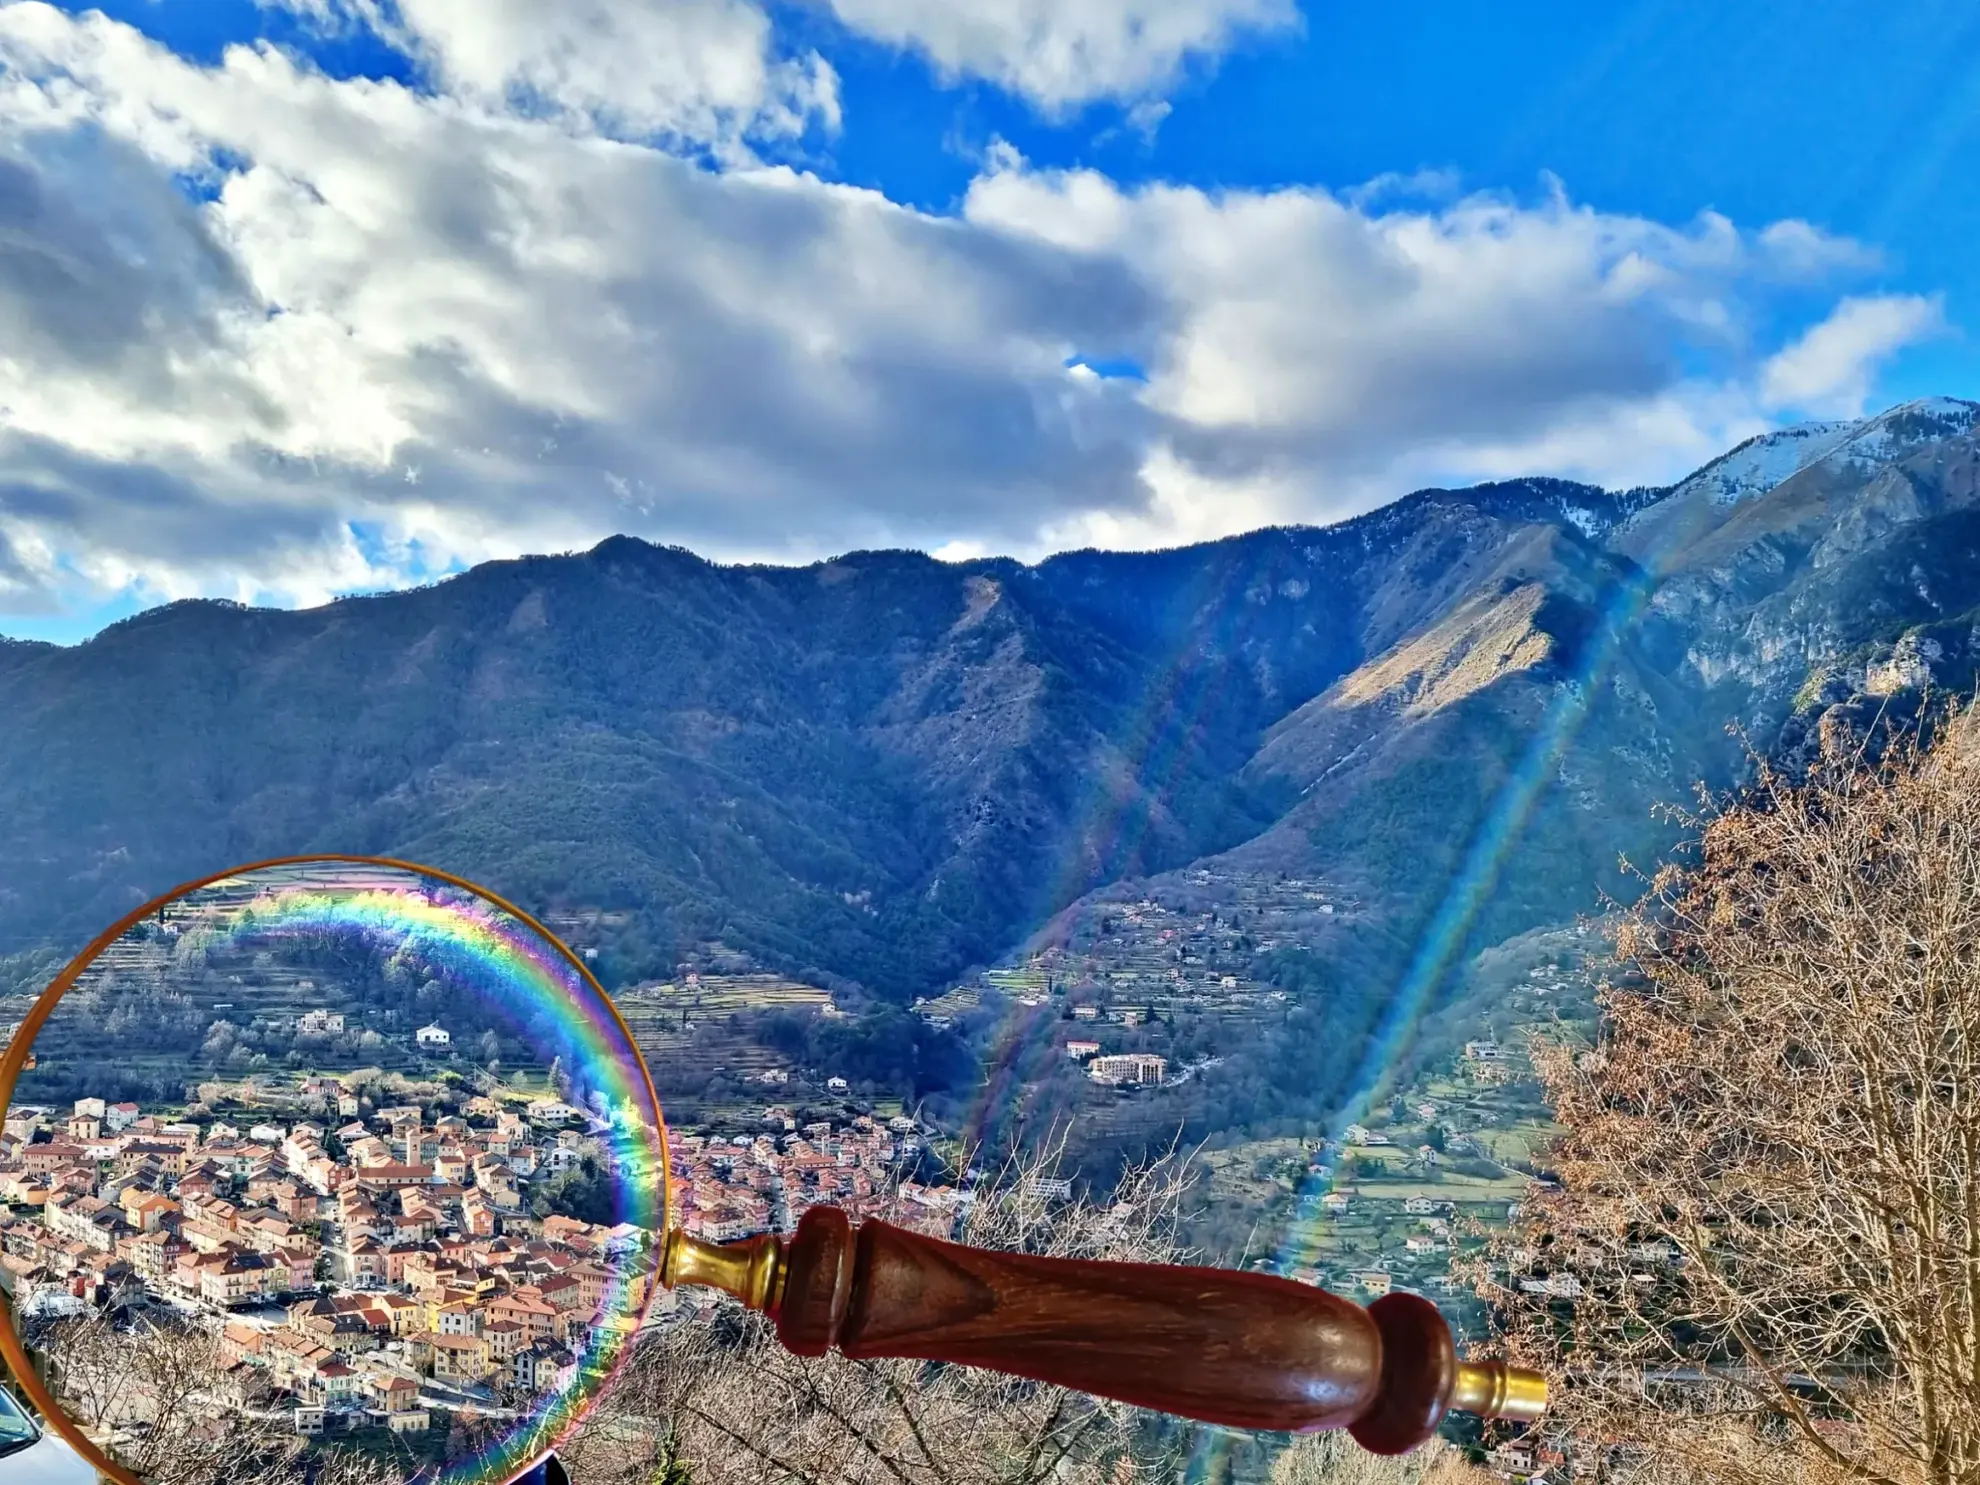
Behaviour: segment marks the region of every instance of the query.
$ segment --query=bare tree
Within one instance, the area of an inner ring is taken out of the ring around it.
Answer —
[[[1699,817],[1694,865],[1663,868],[1617,931],[1617,972],[1599,996],[1605,1023],[1595,1046],[1553,1036],[1536,1044],[1536,1062],[1567,1135],[1554,1156],[1561,1189],[1531,1201],[1488,1289],[1504,1307],[1513,1350],[1557,1376],[1553,1424],[1571,1431],[1611,1479],[1962,1485],[1980,1480],[1980,714],[1951,716],[1930,746],[1900,740],[1874,764],[1833,736],[1817,769],[1800,784],[1764,771],[1751,794]]]
[[[1406,1456],[1395,1458],[1369,1454],[1340,1433],[1299,1436],[1273,1460],[1269,1485],[1493,1485],[1493,1476],[1468,1462],[1458,1449],[1435,1437]]]
[[[646,1341],[597,1410],[560,1454],[586,1485],[642,1485],[681,1468],[699,1485],[1098,1485],[1113,1485],[1152,1473],[1174,1474],[1181,1435],[1132,1408],[979,1370],[914,1362],[799,1358],[784,1351],[763,1319],[723,1300],[705,1325],[684,1325]],[[979,1246],[1069,1256],[1178,1262],[1188,1257],[1176,1241],[1177,1218],[1190,1180],[1184,1160],[1174,1157],[1129,1170],[1107,1201],[1052,1201],[1033,1178],[1054,1168],[1055,1150],[1005,1166],[957,1223],[956,1237]]]
[[[403,1485],[409,1473],[406,1466],[381,1460],[353,1450],[333,1448],[310,1450],[306,1457],[299,1455],[273,1477],[273,1485]]]
[[[293,1433],[287,1413],[238,1406],[230,1395],[225,1363],[213,1333],[176,1321],[143,1321],[119,1326],[106,1311],[58,1322],[38,1338],[66,1413],[102,1448],[149,1485],[235,1485],[246,1479],[273,1485],[400,1485],[402,1470],[347,1450],[311,1448]]]

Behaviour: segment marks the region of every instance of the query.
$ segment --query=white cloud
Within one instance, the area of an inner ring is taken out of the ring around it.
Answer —
[[[301,602],[499,555],[580,547],[622,530],[732,558],[806,558],[857,545],[914,544],[952,554],[1188,540],[1281,520],[1335,519],[1429,481],[1542,471],[1627,482],[1683,472],[1801,399],[1857,395],[1858,377],[1928,321],[1849,307],[1787,351],[1768,341],[1770,294],[1861,262],[1861,249],[1809,230],[1750,233],[1712,215],[1678,228],[1575,206],[1558,185],[1536,204],[1477,196],[1406,206],[1309,190],[1218,194],[1032,170],[1006,148],[992,153],[959,218],[938,218],[785,168],[704,169],[556,110],[520,109],[490,81],[515,74],[501,53],[450,63],[451,92],[327,79],[271,49],[235,48],[211,68],[188,63],[113,21],[20,3],[0,8],[0,609],[25,612],[67,585]],[[1138,365],[1147,380],[1068,371],[1072,360]],[[583,87],[556,83],[570,109],[592,109]],[[190,200],[173,177],[202,177],[208,199]]]
[[[1125,119],[1126,126],[1135,132],[1146,142],[1151,144],[1162,123],[1173,111],[1172,105],[1165,100],[1149,98],[1139,101],[1128,109]]]
[[[1944,328],[1942,300],[1908,294],[1845,298],[1828,317],[1766,361],[1760,385],[1767,405],[1817,416],[1860,417],[1870,397],[1876,372],[1901,348]]]
[[[526,102],[618,132],[732,144],[746,136],[799,134],[812,118],[834,128],[838,121],[837,76],[816,53],[780,56],[767,7],[756,0],[330,0],[256,0],[265,7],[285,9],[330,32],[362,27],[427,65],[437,83],[457,94],[498,102]],[[924,57],[946,81],[984,79],[1019,95],[1051,115],[1107,98],[1131,105],[1130,127],[1149,134],[1160,121],[1159,98],[1194,60],[1210,63],[1248,38],[1286,34],[1302,23],[1294,0],[974,0],[809,0],[827,6],[848,30]]]
[[[1005,153],[972,186],[966,218],[1082,253],[1118,256],[1166,302],[1173,326],[1149,368],[1146,402],[1164,416],[1163,456],[1146,467],[1157,496],[1144,511],[1074,520],[1079,530],[1125,543],[1183,540],[1260,522],[1346,515],[1418,482],[1547,472],[1618,485],[1678,475],[1769,425],[1768,413],[1802,400],[1760,393],[1754,349],[1770,285],[1805,282],[1818,258],[1839,268],[1866,260],[1860,246],[1807,229],[1745,233],[1715,213],[1680,228],[1574,205],[1557,184],[1534,206],[1478,194],[1432,209],[1371,209],[1386,191],[1337,197],[1316,189],[1220,195],[1162,185],[1129,192],[1095,172],[1033,172]],[[1880,353],[1917,336],[1927,321],[1886,312],[1873,317]]]
[[[584,137],[389,85],[336,83],[269,52],[237,48],[215,69],[196,68],[111,22],[19,6],[0,10],[0,135],[11,142],[0,187],[34,206],[0,245],[0,325],[17,331],[0,368],[0,505],[18,552],[31,532],[104,584],[141,574],[152,592],[248,588],[302,599],[354,580],[350,519],[421,544],[432,565],[587,544],[617,529],[669,536],[733,555],[793,555],[861,541],[936,540],[953,528],[1016,545],[1058,504],[1138,501],[1142,410],[1118,387],[1079,388],[1062,371],[1071,349],[1144,339],[1160,308],[1109,265],[899,209],[878,196],[774,168],[710,173],[656,150]],[[199,208],[176,195],[165,172],[203,168],[219,189]]]
[[[1091,547],[1118,550],[1188,544],[1286,522],[1290,514],[1310,505],[1312,491],[1296,473],[1280,470],[1221,471],[1202,468],[1180,457],[1171,444],[1152,445],[1141,471],[1149,489],[1147,502],[1133,506],[1077,509],[1043,528],[1040,545],[1043,550],[1065,550]]]
[[[846,26],[891,45],[920,53],[946,78],[977,77],[999,84],[1053,114],[1098,99],[1136,100],[1169,88],[1190,58],[1215,58],[1248,36],[1288,31],[1300,23],[1292,0],[1028,0],[830,0],[832,10]]]
[[[836,74],[818,54],[778,57],[768,15],[749,0],[445,0],[260,0],[295,12],[330,30],[362,25],[428,67],[436,83],[452,94],[497,107],[512,104],[591,125],[619,137],[666,137],[738,152],[747,138],[798,136],[813,120],[835,129],[840,121]]]
[[[1789,277],[1819,281],[1837,271],[1870,271],[1884,266],[1884,254],[1873,246],[1828,234],[1800,219],[1787,219],[1769,225],[1760,232],[1759,239],[1780,269]]]
[[[1399,201],[1447,201],[1458,196],[1463,182],[1455,170],[1426,168],[1411,172],[1386,172],[1360,185],[1341,192],[1341,199],[1355,209],[1365,209]]]

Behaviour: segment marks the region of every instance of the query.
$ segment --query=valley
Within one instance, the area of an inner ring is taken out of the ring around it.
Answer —
[[[1070,552],[1035,565],[864,551],[808,567],[724,566],[622,537],[582,554],[489,564],[430,587],[287,613],[199,601],[146,612],[77,647],[0,643],[0,981],[11,1015],[92,932],[153,892],[237,861],[321,849],[430,861],[528,905],[565,936],[619,1001],[683,1131],[755,1138],[769,1109],[815,1119],[917,1117],[952,1156],[1069,1131],[1075,1170],[1093,1177],[1177,1143],[1202,1149],[1217,1215],[1197,1235],[1222,1255],[1269,1252],[1338,1282],[1352,1270],[1428,1285],[1445,1255],[1430,1228],[1513,1200],[1547,1131],[1528,1082],[1479,1083],[1466,1043],[1519,1047],[1525,1025],[1586,1017],[1600,937],[1587,927],[1684,833],[1660,808],[1740,781],[1756,753],[1794,767],[1826,727],[1916,716],[1930,695],[1970,690],[1980,655],[1980,449],[1973,405],[1938,398],[1857,422],[1765,435],[1670,487],[1615,492],[1542,479],[1417,493],[1360,518],[1152,553]],[[1398,1107],[1399,1159],[1343,1142]],[[1347,1215],[1322,1221],[1312,1211],[1352,1186]]]

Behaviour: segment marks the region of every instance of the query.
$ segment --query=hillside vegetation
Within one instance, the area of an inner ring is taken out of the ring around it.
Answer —
[[[494,563],[429,588],[288,613],[193,601],[145,613],[75,648],[0,642],[0,990],[33,988],[60,954],[148,895],[241,861],[305,851],[382,852],[454,870],[570,924],[614,989],[665,980],[685,966],[785,974],[863,1003],[905,1005],[1013,952],[1055,914],[1103,885],[1202,866],[1227,879],[1323,878],[1364,904],[1325,949],[1362,1005],[1382,1005],[1434,929],[1464,954],[1588,911],[1628,886],[1618,855],[1646,860],[1670,842],[1652,807],[1733,777],[1741,755],[1728,724],[1777,757],[1806,752],[1825,714],[1910,706],[1929,687],[1969,687],[1980,645],[1980,455],[1971,403],[1910,404],[1797,449],[1786,434],[1742,448],[1673,488],[1614,493],[1543,479],[1415,495],[1339,527],[1275,529],[1175,551],[946,564],[912,552],[862,552],[805,568],[726,567],[620,536],[582,554]]]

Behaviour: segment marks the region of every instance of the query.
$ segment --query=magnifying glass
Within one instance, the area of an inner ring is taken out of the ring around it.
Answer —
[[[766,1314],[793,1353],[964,1363],[1231,1428],[1301,1431],[1343,1428],[1371,1452],[1400,1454],[1428,1439],[1448,1410],[1530,1420],[1545,1410],[1545,1378],[1495,1362],[1462,1363],[1442,1315],[1420,1296],[1394,1292],[1365,1309],[1315,1287],[1252,1272],[1041,1257],[977,1249],[814,1204],[789,1233],[713,1243],[673,1225],[668,1130],[635,1034],[582,958],[524,909],[450,873],[388,859],[320,855],[259,863],[185,885],[130,913],[91,943],[28,1008],[1,1062],[0,1354],[29,1400],[91,1466],[122,1485],[318,1478],[313,1463],[337,1454],[381,1460],[420,1485],[507,1485],[539,1466],[597,1402],[674,1285],[709,1285]]]

